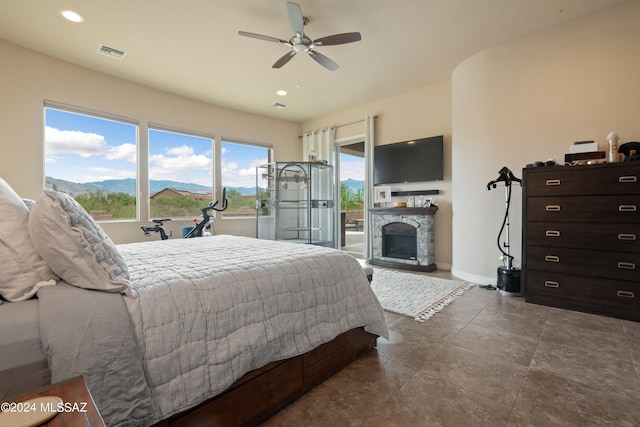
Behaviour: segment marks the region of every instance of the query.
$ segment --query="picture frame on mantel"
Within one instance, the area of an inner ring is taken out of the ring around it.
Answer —
[[[381,205],[391,202],[391,186],[375,186],[374,189],[374,203]]]

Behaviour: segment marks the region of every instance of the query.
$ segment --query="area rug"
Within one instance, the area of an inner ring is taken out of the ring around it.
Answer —
[[[390,270],[375,268],[371,287],[385,310],[398,314],[411,317],[420,322],[428,319],[441,310],[474,285],[462,281],[443,279],[417,273],[407,273],[394,270]]]

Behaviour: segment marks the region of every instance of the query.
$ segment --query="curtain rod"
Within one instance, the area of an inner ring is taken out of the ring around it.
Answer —
[[[331,127],[335,128],[338,128],[347,126],[363,122],[367,119],[361,119],[355,121],[337,125]],[[301,135],[297,138],[302,139],[304,135]],[[379,117],[376,115],[372,118],[376,119]],[[314,131],[310,132],[306,132],[309,133],[313,133]],[[320,130],[324,132],[324,129]]]

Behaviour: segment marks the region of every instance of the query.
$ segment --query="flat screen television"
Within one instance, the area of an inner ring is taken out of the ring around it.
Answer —
[[[374,185],[443,180],[443,135],[377,146],[374,149]]]

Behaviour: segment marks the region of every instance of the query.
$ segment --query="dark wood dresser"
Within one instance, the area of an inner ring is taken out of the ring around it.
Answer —
[[[527,302],[534,303],[640,321],[640,161],[586,166],[556,166],[523,169],[523,234],[522,281]]]

